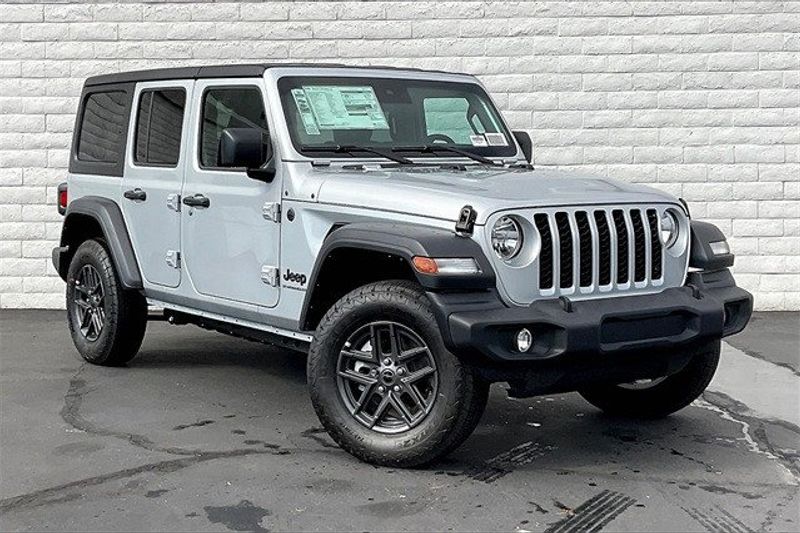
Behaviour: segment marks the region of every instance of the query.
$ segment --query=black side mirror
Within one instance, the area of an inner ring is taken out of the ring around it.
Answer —
[[[248,176],[254,179],[270,182],[274,179],[275,173],[271,141],[268,134],[257,128],[227,128],[223,130],[219,143],[218,161],[219,167],[234,168],[242,168],[246,169]]]
[[[513,134],[523,153],[526,159],[530,163],[532,163],[533,150],[533,146],[532,141],[529,134],[525,131],[513,131]]]

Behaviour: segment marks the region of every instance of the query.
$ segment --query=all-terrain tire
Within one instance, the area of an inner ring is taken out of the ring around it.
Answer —
[[[310,349],[307,366],[308,384],[314,409],[327,432],[342,448],[363,461],[379,465],[401,467],[417,467],[432,462],[456,448],[471,434],[481,417],[488,397],[488,384],[480,379],[471,367],[446,349],[433,314],[430,302],[418,285],[408,281],[382,281],[363,286],[342,297],[326,314],[320,322]],[[394,434],[385,434],[369,428],[357,419],[346,406],[337,384],[338,357],[349,336],[361,326],[382,320],[394,322],[410,329],[423,340],[435,362],[438,373],[438,391],[431,409],[418,425]]]
[[[68,272],[66,294],[68,322],[73,341],[80,355],[87,361],[93,364],[108,366],[124,365],[134,357],[140,348],[145,332],[147,320],[147,305],[144,296],[138,291],[123,289],[120,283],[112,261],[103,241],[91,239],[84,242],[77,249],[71,261]],[[87,284],[80,281],[87,271],[98,280],[101,289],[102,299],[96,303],[97,311],[102,317],[102,327],[84,328],[82,319],[87,300],[92,299],[84,293]],[[84,307],[80,307],[76,302],[76,298],[80,299]],[[81,329],[87,329],[86,334]]]
[[[623,385],[607,385],[581,390],[580,393],[588,402],[609,414],[634,418],[646,418],[651,419],[665,417],[687,406],[701,395],[713,378],[719,361],[721,341],[717,339],[691,348],[691,359],[683,369],[646,388],[627,388]]]

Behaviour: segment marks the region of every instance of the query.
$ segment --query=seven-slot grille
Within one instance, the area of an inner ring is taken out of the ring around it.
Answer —
[[[617,207],[604,209],[564,210],[535,214],[532,219],[541,239],[541,250],[539,256],[539,289],[541,293],[552,294],[590,293],[602,287],[615,287],[620,289],[658,285],[663,282],[664,260],[663,246],[659,238],[659,214],[655,208],[642,208]]]

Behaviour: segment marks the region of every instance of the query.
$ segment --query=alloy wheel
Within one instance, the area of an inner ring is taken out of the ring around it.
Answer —
[[[374,431],[386,434],[400,433],[416,426],[430,413],[436,400],[438,388],[438,373],[434,357],[424,340],[409,327],[392,321],[377,321],[362,326],[350,335],[340,352],[337,364],[337,387],[345,406],[352,416],[362,424]]]
[[[73,310],[75,321],[82,335],[89,341],[95,341],[100,335],[105,325],[106,319],[104,304],[104,291],[101,278],[94,266],[87,264],[82,266],[74,283]]]

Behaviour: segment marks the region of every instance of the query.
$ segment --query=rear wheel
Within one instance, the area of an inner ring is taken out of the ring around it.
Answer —
[[[97,240],[87,240],[79,246],[70,264],[67,281],[66,301],[69,327],[75,345],[82,357],[90,363],[110,366],[123,365],[135,356],[142,342],[146,327],[147,309],[145,298],[137,291],[124,290],[120,284],[110,257],[103,243]]]
[[[692,348],[691,359],[685,367],[673,375],[628,383],[598,386],[580,391],[581,395],[593,405],[610,414],[638,418],[662,418],[687,406],[702,394],[714,376],[720,356],[720,340],[715,340]]]
[[[357,289],[344,297],[331,308],[319,324],[308,358],[308,377],[313,405],[323,425],[331,436],[342,448],[361,459],[375,464],[408,467],[418,466],[434,460],[458,446],[469,436],[479,420],[487,401],[488,385],[479,379],[471,369],[445,348],[426,296],[414,283],[403,281],[374,283]]]

